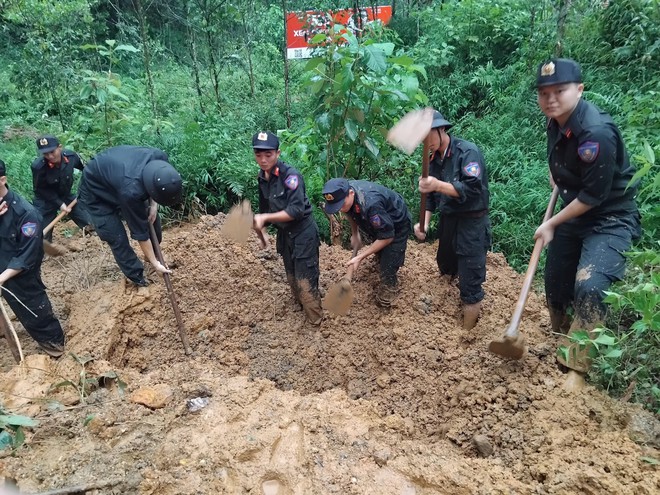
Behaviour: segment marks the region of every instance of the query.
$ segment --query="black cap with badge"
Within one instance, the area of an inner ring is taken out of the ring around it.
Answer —
[[[270,132],[266,131],[260,131],[262,132],[255,133],[252,140],[253,149],[258,150],[279,150],[279,141],[278,137],[274,134]]]
[[[551,85],[570,83],[582,83],[581,67],[577,62],[571,59],[556,58],[540,64],[537,71],[536,86],[538,88]]]
[[[182,201],[182,179],[180,175],[170,163],[162,160],[151,160],[145,167],[142,174],[143,182],[148,195],[161,205],[172,206]]]
[[[326,182],[323,188],[322,193],[325,200],[324,210],[327,215],[336,213],[340,210],[349,191],[349,183],[347,179],[343,178],[335,178]]]
[[[56,149],[60,144],[59,140],[55,136],[51,135],[45,135],[36,139],[36,144],[38,151],[42,154],[48,153]]]

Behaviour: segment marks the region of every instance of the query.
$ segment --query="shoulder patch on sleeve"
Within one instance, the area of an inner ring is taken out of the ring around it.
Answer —
[[[21,227],[21,231],[24,237],[34,237],[34,236],[37,232],[37,224],[34,222],[25,222]]]
[[[375,215],[370,216],[369,220],[370,220],[371,225],[375,228],[380,228],[382,224],[382,221],[379,215],[377,214],[373,214]]]
[[[478,162],[469,162],[463,169],[465,174],[469,176],[475,177],[479,177],[481,172],[481,170],[480,166]]]
[[[580,158],[583,162],[590,163],[594,162],[598,156],[600,146],[598,142],[591,141],[587,141],[581,144],[580,144],[577,151]]]
[[[299,179],[297,175],[290,175],[285,179],[284,184],[291,190],[296,190],[299,184]]]

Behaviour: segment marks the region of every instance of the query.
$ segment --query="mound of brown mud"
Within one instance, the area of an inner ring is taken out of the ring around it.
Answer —
[[[222,214],[165,233],[164,254],[175,270],[172,280],[194,355],[185,357],[164,284],[152,274],[153,285],[139,289],[125,286],[106,248],[95,237],[84,241],[78,252],[46,261],[43,275],[68,334],[68,349],[79,359],[63,358],[49,372],[17,367],[2,376],[1,399],[13,412],[34,414],[40,422],[18,454],[0,459],[0,474],[13,479],[27,492],[86,484],[98,493],[181,494],[412,494],[573,493],[651,494],[660,492],[660,475],[652,459],[660,459],[658,422],[637,407],[621,404],[588,386],[580,396],[567,395],[553,357],[557,341],[549,332],[549,318],[541,298],[531,294],[520,326],[530,350],[522,361],[506,362],[486,351],[490,340],[503,336],[523,281],[498,254],[489,254],[484,311],[474,331],[462,331],[458,287],[437,277],[434,246],[410,242],[405,266],[400,270],[401,293],[393,309],[384,312],[375,305],[376,266],[370,259],[363,263],[353,281],[355,300],[348,316],[327,316],[320,329],[305,324],[303,313],[294,311],[281,260],[275,254],[259,252],[253,237],[247,245],[234,245],[219,235]],[[115,382],[92,388],[86,394],[54,392],[48,387],[64,378],[77,384],[81,374],[92,377],[114,370],[129,388],[123,395]],[[327,289],[344,274],[350,253],[337,247],[321,246],[321,287]],[[7,369],[12,356],[0,344],[0,362]],[[37,349],[22,332],[26,353]]]

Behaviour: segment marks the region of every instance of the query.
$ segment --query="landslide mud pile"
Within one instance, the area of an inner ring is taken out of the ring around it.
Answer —
[[[0,475],[16,480],[27,493],[96,482],[98,494],[406,494],[576,493],[649,494],[660,492],[660,473],[648,459],[660,459],[660,430],[656,420],[636,407],[621,404],[590,388],[577,397],[566,394],[553,357],[556,344],[541,297],[530,295],[521,327],[530,349],[525,359],[508,363],[488,353],[487,343],[503,335],[523,281],[499,255],[489,255],[484,312],[475,330],[467,335],[461,328],[458,288],[437,278],[435,247],[410,242],[406,262],[400,273],[402,292],[393,310],[381,313],[373,299],[378,270],[371,260],[363,263],[353,281],[356,299],[348,316],[326,318],[319,330],[305,323],[302,312],[294,312],[281,260],[258,251],[254,238],[247,246],[234,245],[220,236],[221,215],[165,233],[164,252],[175,273],[172,279],[194,355],[185,357],[163,282],[153,275],[154,284],[140,290],[124,286],[110,254],[97,238],[70,241],[79,251],[45,262],[45,281],[68,334],[71,356],[55,361],[32,355],[25,366],[11,368],[9,351],[0,339],[0,399],[15,412],[33,415],[41,422],[15,457],[0,458]],[[321,285],[325,290],[344,273],[349,252],[336,247],[321,246]],[[71,385],[51,388],[65,378],[76,385],[82,377],[103,377],[87,392]],[[37,350],[19,327],[27,354]],[[186,403],[192,398],[205,405],[194,413]],[[128,385],[123,395],[113,373]]]

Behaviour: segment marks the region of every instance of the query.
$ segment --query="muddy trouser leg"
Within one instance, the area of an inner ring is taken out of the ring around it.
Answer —
[[[376,303],[381,307],[386,308],[390,308],[395,298],[399,291],[397,274],[399,269],[404,264],[407,245],[407,239],[411,229],[408,229],[403,232],[397,232],[393,242],[380,251],[381,255],[380,260],[380,283],[376,298]]]
[[[468,330],[472,329],[476,324],[481,307],[481,302],[484,297],[483,284],[486,277],[486,256],[491,244],[490,223],[488,216],[477,218],[461,218],[456,229],[456,250],[458,261],[458,271],[460,298],[463,303],[463,327]]]
[[[320,241],[317,227],[315,222],[310,222],[308,226],[301,231],[291,235],[289,240],[292,244],[292,258],[294,269],[294,274],[301,305],[309,322],[316,325],[321,323],[323,316],[320,293],[318,288],[319,274],[319,247]]]
[[[453,278],[458,274],[458,259],[456,255],[456,231],[458,219],[455,215],[447,215],[441,214],[438,227],[438,237],[439,241],[436,259],[439,270],[441,275],[448,275]]]
[[[94,212],[90,211],[92,223],[95,228],[99,238],[109,245],[116,261],[121,270],[128,279],[137,284],[143,283],[144,279],[143,265],[130,245],[128,237],[118,212],[111,213],[101,216],[97,216]]]
[[[57,214],[57,209],[49,208],[46,204],[36,198],[34,201],[34,205],[37,210],[41,215],[43,220],[43,226],[44,228],[52,222],[56,218]],[[52,243],[53,229],[52,229],[44,236],[44,240]]]
[[[627,217],[619,218],[610,217],[594,225],[586,226],[579,223],[569,224],[559,232],[561,237],[554,236],[560,241],[552,254],[551,274],[562,271],[556,266],[566,262],[567,256],[576,261],[572,281],[568,273],[564,274],[567,286],[572,282],[571,288],[575,317],[569,331],[569,336],[579,330],[591,331],[597,326],[603,323],[606,313],[606,308],[603,302],[604,292],[615,282],[623,278],[625,270],[625,258],[623,253],[630,249],[635,232],[636,219]],[[567,338],[561,343],[567,347],[567,359],[560,355],[559,362],[576,371],[586,372],[591,366],[591,346],[580,345]],[[561,305],[556,302],[557,296],[553,291],[552,298],[548,297],[550,307],[561,309]],[[580,250],[575,253],[575,237],[578,237]],[[546,286],[556,278],[549,278],[546,269]]]
[[[45,287],[38,273],[41,264],[35,267],[36,273],[32,271],[24,272],[8,280],[4,286],[18,297],[22,303],[28,307],[30,312],[9,293],[2,291],[2,295],[30,336],[39,343],[52,343],[64,346],[65,340],[63,331],[59,321],[54,315],[51,304],[46,292]],[[31,312],[36,313],[36,318]]]

